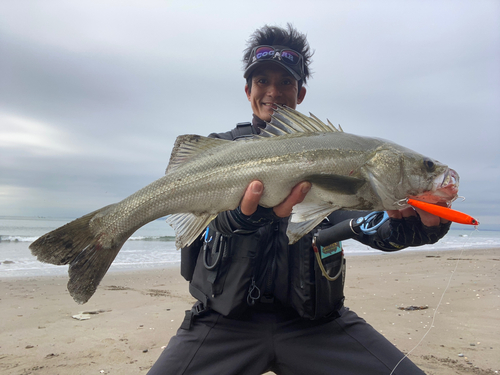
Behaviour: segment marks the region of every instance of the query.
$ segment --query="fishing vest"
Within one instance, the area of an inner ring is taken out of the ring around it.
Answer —
[[[324,270],[330,275],[342,274],[333,282],[324,277],[316,259],[312,247],[312,232],[306,235],[293,245],[289,245],[286,234],[287,218],[260,228],[253,233],[227,236],[217,232],[210,225],[200,238],[188,247],[181,249],[181,274],[189,283],[190,292],[199,302],[197,306],[198,312],[211,309],[227,317],[236,318],[241,317],[250,309],[267,304],[279,303],[296,311],[299,316],[313,320],[333,316],[342,307],[344,298],[345,260],[342,255],[341,244],[335,244],[321,249],[321,260]],[[250,123],[239,123],[236,128],[229,132],[209,135],[215,138],[235,140],[251,136],[255,131]],[[326,219],[320,226],[329,226]]]

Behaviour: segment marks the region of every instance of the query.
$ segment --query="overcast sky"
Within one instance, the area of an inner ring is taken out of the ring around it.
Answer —
[[[487,228],[500,230],[500,2],[496,0],[430,0],[358,1],[354,0],[262,1],[241,2],[216,0],[206,1],[48,1],[1,1],[0,11],[0,215],[76,217],[122,199],[163,175],[176,135],[191,133],[206,135],[211,132],[229,130],[238,122],[251,120],[251,110],[245,95],[241,59],[246,40],[255,29],[267,24],[283,26],[290,22],[307,35],[314,52],[312,67],[314,77],[308,82],[306,100],[296,109],[341,124],[346,132],[389,139],[447,164],[461,174],[460,194],[467,200],[453,204],[455,208],[475,216]]]

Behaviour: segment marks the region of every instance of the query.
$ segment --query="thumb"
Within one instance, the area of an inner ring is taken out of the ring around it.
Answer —
[[[240,205],[241,212],[245,215],[249,216],[253,214],[257,209],[260,199],[263,193],[264,187],[261,181],[256,180],[251,182],[248,186],[242,199]]]

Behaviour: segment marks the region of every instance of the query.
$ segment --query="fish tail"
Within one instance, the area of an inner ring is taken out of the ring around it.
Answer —
[[[69,264],[69,275],[68,290],[75,301],[80,304],[87,302],[94,293],[111,264],[128,237],[124,235],[117,239],[109,240],[104,233],[94,233],[90,224],[93,218],[100,217],[116,205],[110,205],[88,214],[40,237],[29,246],[32,253],[39,261],[59,265]],[[102,243],[111,244],[106,246]]]

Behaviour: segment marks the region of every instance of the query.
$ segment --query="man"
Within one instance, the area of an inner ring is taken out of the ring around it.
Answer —
[[[381,335],[353,312],[343,306],[345,263],[339,243],[329,246],[324,259],[316,263],[312,249],[312,239],[318,229],[326,230],[347,218],[365,216],[366,212],[335,211],[313,231],[292,245],[288,245],[286,230],[293,206],[304,199],[311,186],[308,181],[300,182],[280,205],[267,209],[258,205],[265,188],[260,181],[253,181],[248,187],[237,210],[221,213],[208,227],[204,237],[183,251],[181,272],[190,282],[190,292],[198,301],[186,317],[181,327],[150,371],[149,375],[170,374],[260,374],[270,370],[278,374],[390,374],[395,367],[394,374],[423,374],[417,367]],[[311,56],[306,38],[289,25],[287,29],[265,26],[253,34],[244,56],[246,85],[245,91],[253,112],[253,123],[242,123],[230,132],[210,135],[214,137],[235,140],[259,132],[271,118],[275,104],[294,108],[304,100]],[[383,251],[388,251],[435,242],[447,232],[449,224],[434,216],[411,209],[389,212],[390,219],[381,219],[382,214],[374,214],[379,225],[375,233],[358,235],[357,240]],[[321,274],[319,262],[329,275],[328,279]]]

